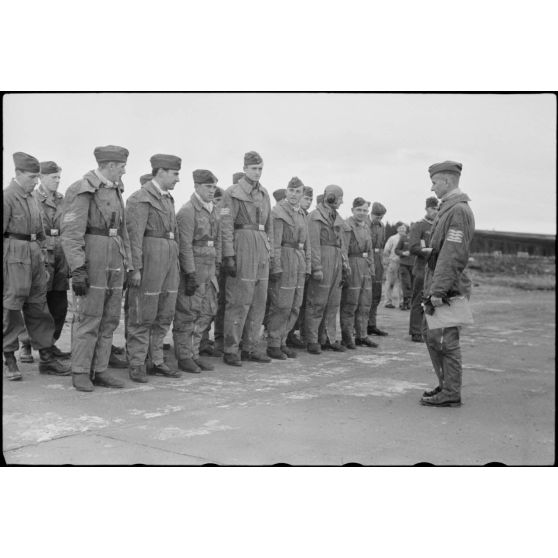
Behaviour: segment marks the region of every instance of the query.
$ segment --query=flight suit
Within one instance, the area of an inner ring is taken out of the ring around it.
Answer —
[[[408,251],[410,252],[409,243],[409,239],[407,235],[404,235],[400,237],[394,251],[397,256],[399,256],[399,266],[398,273],[403,299],[401,302],[400,307],[406,309],[410,309],[410,304],[412,293],[412,284],[413,280],[412,271],[414,264],[415,257],[411,253],[407,256],[403,255],[403,252]]]
[[[376,223],[370,222],[370,232],[374,256],[374,267],[375,273],[372,282],[372,298],[368,320],[368,327],[377,327],[377,309],[381,301],[382,293],[383,272],[384,272],[382,255],[385,242],[385,226],[380,222]]]
[[[180,240],[179,244],[180,282],[173,326],[173,341],[177,360],[192,359],[198,361],[200,344],[203,332],[207,329],[217,312],[217,300],[219,288],[216,272],[221,262],[221,235],[218,211],[214,205],[210,213],[198,197],[195,192],[190,199],[178,212],[177,219]],[[184,275],[194,273],[198,286],[192,297],[185,294],[186,283]]]
[[[468,261],[470,244],[473,237],[475,226],[474,216],[468,204],[470,198],[465,194],[460,192],[443,200],[432,227],[430,245],[433,250],[428,260],[424,283],[425,296],[433,295],[437,297],[463,295],[469,297],[471,293],[471,282],[464,271]],[[461,350],[459,343],[459,327],[429,329],[425,317],[423,323],[423,333],[434,369],[442,389],[440,396],[452,400],[460,399],[462,372]]]
[[[311,272],[323,271],[323,279],[319,281],[311,277],[308,283],[307,299],[305,319],[306,323],[306,343],[316,343],[325,344],[329,341],[332,345],[336,340],[336,320],[341,298],[341,284],[344,255],[343,220],[336,211],[321,203],[310,214],[308,220],[308,227],[311,250]]]
[[[46,266],[46,251],[44,231],[40,211],[36,200],[32,193],[28,193],[13,179],[9,186],[3,192],[3,352],[15,352],[18,348],[18,337],[27,329],[32,347],[37,350],[50,348],[54,342],[54,321],[48,309],[46,296],[48,280]]]
[[[75,309],[72,325],[72,373],[77,374],[101,373],[107,370],[114,331],[119,323],[121,313],[123,284],[126,271],[133,269],[122,194],[123,184],[109,184],[93,170],[69,187],[65,194],[61,233],[61,243],[71,272],[84,265],[88,268],[89,289],[85,296],[75,296],[73,305]]]
[[[229,354],[237,354],[242,340],[242,350],[250,353],[255,351],[259,340],[259,335],[265,312],[268,285],[270,256],[272,250],[273,226],[269,196],[264,187],[259,184],[251,184],[245,176],[238,183],[228,188],[224,193],[221,216],[223,251],[223,257],[236,256],[236,277],[226,277],[226,302],[224,322],[224,353]]]
[[[409,251],[415,256],[415,260],[412,272],[413,278],[412,294],[409,327],[409,335],[421,335],[421,329],[423,314],[422,304],[426,260],[426,256],[421,249],[427,247],[430,242],[431,231],[433,222],[425,218],[411,225],[409,237]]]
[[[340,319],[343,340],[354,344],[354,332],[358,340],[367,337],[367,327],[372,299],[372,282],[374,275],[374,255],[370,230],[366,222],[359,223],[352,216],[345,221],[344,227],[345,241],[348,252],[348,261],[351,269],[351,273],[342,289]]]
[[[163,194],[152,181],[148,181],[128,198],[126,205],[126,225],[129,237],[133,269],[141,271],[141,283],[139,287],[129,287],[127,293],[128,320],[127,333],[127,350],[130,367],[143,366],[149,353],[151,363],[157,366],[163,364],[163,343],[174,316],[179,281],[178,244],[178,230],[173,199],[170,194]]]
[[[306,217],[302,209],[294,209],[287,200],[282,200],[272,209],[273,223],[273,241],[274,251],[271,266],[271,274],[281,273],[280,278],[272,283],[269,288],[269,311],[267,323],[268,337],[268,347],[278,347],[285,346],[287,335],[296,322],[303,299],[306,274],[311,272],[310,247]]]

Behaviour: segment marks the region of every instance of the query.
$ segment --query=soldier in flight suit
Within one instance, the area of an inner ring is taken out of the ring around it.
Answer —
[[[124,383],[107,373],[114,332],[120,320],[124,279],[127,271],[133,270],[122,193],[123,187],[121,179],[124,173],[129,151],[122,147],[109,145],[95,148],[94,153],[98,166],[69,187],[66,193],[62,220],[61,241],[72,276],[72,289],[75,295],[74,316],[72,327],[72,383],[78,391],[94,391],[94,385],[112,388],[122,388]]]
[[[385,227],[381,221],[387,210],[380,202],[373,202],[371,211],[370,222],[370,230],[374,255],[374,264],[375,274],[372,283],[372,301],[368,321],[367,334],[372,335],[385,336],[389,334],[377,327],[377,309],[380,303],[382,295],[382,286],[384,269],[383,266],[383,251],[385,243]]]
[[[269,296],[269,311],[267,324],[268,332],[268,346],[267,353],[271,358],[280,359],[293,358],[297,356],[294,350],[286,346],[287,334],[296,322],[302,302],[306,275],[310,273],[310,247],[306,217],[299,204],[303,194],[304,185],[299,178],[294,177],[289,181],[286,191],[286,199],[280,200],[272,210],[274,238],[273,242],[274,252],[271,264]]]
[[[239,355],[240,345],[242,339],[242,359],[265,363],[271,362],[270,357],[256,349],[265,312],[269,274],[270,253],[272,252],[273,228],[269,195],[259,181],[263,167],[263,160],[258,153],[252,151],[245,154],[244,161],[244,177],[225,191],[221,213],[221,220],[223,243],[223,266],[228,276],[226,282],[226,305],[224,323],[224,362],[233,366],[241,366]]]
[[[217,179],[210,170],[198,169],[193,172],[195,191],[190,200],[180,210],[177,215],[180,239],[179,256],[181,275],[173,329],[173,337],[175,352],[179,367],[186,372],[199,373],[203,370],[214,370],[213,365],[201,357],[199,352],[202,335],[210,325],[217,312],[217,302],[219,286],[217,278],[221,261],[221,248],[220,225],[218,211],[213,202]]]
[[[464,271],[468,261],[470,244],[473,237],[475,226],[474,217],[468,203],[471,199],[459,189],[459,181],[463,164],[451,161],[446,161],[430,166],[429,171],[432,182],[432,190],[441,201],[439,211],[433,223],[430,242],[431,252],[426,271],[424,285],[425,296],[430,297],[431,304],[436,308],[444,304],[444,298],[461,295],[468,298],[471,293],[471,282]],[[462,362],[459,340],[459,327],[450,327],[439,329],[429,329],[425,317],[423,323],[423,333],[434,369],[438,379],[438,386],[424,393],[420,402],[424,405],[441,407],[446,406],[455,407],[461,405]]]
[[[70,368],[58,361],[53,352],[55,325],[47,305],[48,261],[45,255],[45,236],[40,212],[36,199],[32,194],[37,183],[41,167],[35,157],[18,151],[13,156],[15,167],[15,177],[3,192],[3,349],[8,380],[22,380],[22,375],[18,368],[14,353],[18,348],[18,336],[22,334],[26,327],[32,346],[40,352],[39,373],[65,376],[70,374]]]
[[[174,316],[179,282],[178,255],[178,232],[173,199],[170,193],[178,182],[182,159],[173,155],[157,154],[150,158],[152,179],[131,195],[126,204],[126,224],[130,241],[133,271],[128,278],[128,311],[127,350],[129,362],[129,376],[133,381],[146,383],[148,374],[175,378],[181,375],[179,371],[171,369],[164,361],[163,342]]]

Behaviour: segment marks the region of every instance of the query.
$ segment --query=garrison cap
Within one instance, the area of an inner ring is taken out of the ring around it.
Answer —
[[[140,180],[140,183],[142,186],[149,181],[152,180],[153,177],[151,173],[147,173],[147,174],[142,175],[139,180]]]
[[[150,161],[152,169],[157,169],[159,168],[171,170],[177,170],[177,171],[181,169],[181,158],[173,155],[163,154],[156,154],[151,157]]]
[[[458,162],[452,161],[445,161],[440,163],[434,164],[429,167],[428,171],[431,177],[438,173],[443,172],[451,173],[461,175],[462,168],[462,164]]]
[[[16,169],[23,171],[34,173],[40,172],[40,164],[38,160],[34,157],[30,155],[23,152],[14,152],[13,157],[14,164]]]
[[[250,151],[244,154],[244,166],[254,165],[261,164],[263,161],[262,157],[256,152],[254,151]]]
[[[438,208],[439,202],[437,198],[433,196],[427,198],[425,208]]]
[[[59,173],[62,169],[53,161],[47,161],[45,162],[41,162],[40,165],[40,173],[45,175],[50,174]]]
[[[313,198],[313,188],[308,186],[304,186],[303,192],[303,196],[305,196]]]
[[[286,194],[287,192],[285,188],[281,188],[274,191],[273,194],[272,194],[276,201],[278,202],[286,198]]]
[[[287,189],[291,188],[294,189],[300,187],[304,187],[304,185],[302,181],[297,177],[292,177],[289,182],[287,186]]]
[[[352,207],[354,208],[364,206],[369,204],[369,202],[368,202],[361,197],[358,197],[353,200],[353,201]]]
[[[371,213],[374,215],[379,216],[383,216],[387,211],[384,205],[378,202],[373,202],[372,207]]]
[[[209,170],[201,169],[197,169],[193,171],[193,179],[195,184],[216,184],[218,181],[217,177]]]
[[[112,145],[106,146],[99,146],[94,149],[94,154],[95,158],[98,163],[115,162],[121,162],[126,163],[128,158],[129,152],[126,148]]]
[[[222,198],[224,194],[224,192],[222,188],[218,187],[216,187],[214,194],[214,199],[217,198]]]
[[[237,172],[235,173],[234,173],[232,178],[233,182],[233,184],[237,184],[241,178],[242,178],[246,175],[245,174],[244,172]]]

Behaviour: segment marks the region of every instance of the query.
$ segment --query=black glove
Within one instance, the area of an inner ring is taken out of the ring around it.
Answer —
[[[72,288],[76,296],[84,296],[88,293],[89,283],[87,269],[85,265],[75,269],[72,273]]]
[[[232,277],[236,277],[236,265],[234,256],[226,256],[223,261],[223,266],[228,276]]]
[[[270,274],[269,278],[272,283],[275,283],[281,280],[282,272],[274,272]]]
[[[186,296],[191,296],[195,294],[196,290],[199,286],[198,282],[197,284],[195,273],[188,273],[184,275],[186,279],[185,284],[185,288],[184,293],[185,291]]]

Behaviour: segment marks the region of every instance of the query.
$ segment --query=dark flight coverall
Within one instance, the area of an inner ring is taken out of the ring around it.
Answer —
[[[3,352],[14,352],[18,350],[18,336],[22,335],[26,328],[33,348],[37,350],[50,348],[54,342],[54,322],[48,308],[46,296],[48,283],[46,266],[45,245],[45,236],[39,208],[35,197],[27,192],[13,179],[9,186],[3,192]]]
[[[409,248],[411,253],[416,257],[412,272],[413,276],[413,282],[409,329],[409,335],[421,335],[421,328],[423,315],[422,302],[424,282],[425,268],[427,259],[425,254],[420,249],[429,246],[432,226],[433,222],[423,218],[411,226],[409,237]]]
[[[268,347],[280,347],[286,344],[287,335],[296,322],[303,299],[304,288],[306,275],[311,270],[310,247],[306,217],[302,209],[294,210],[287,200],[282,200],[272,209],[274,239],[273,243],[274,253],[271,264],[271,274],[281,273],[280,278],[272,283],[269,288],[269,296],[270,300],[267,324],[268,336]]]
[[[332,345],[336,340],[336,320],[341,298],[341,290],[342,272],[344,257],[344,241],[343,232],[344,222],[337,212],[321,203],[309,216],[308,227],[311,249],[311,272],[323,271],[323,279],[319,281],[311,277],[308,283],[307,301],[305,318],[306,322],[306,343],[316,343],[325,344],[329,341]]]
[[[221,215],[223,258],[234,256],[236,260],[236,277],[226,277],[226,302],[224,324],[224,353],[237,354],[242,339],[242,351],[255,352],[259,339],[259,335],[265,312],[269,275],[270,252],[272,252],[273,226],[269,196],[266,190],[259,183],[254,186],[244,176],[238,183],[228,188],[224,194]]]
[[[374,275],[374,255],[369,226],[365,221],[359,224],[353,217],[349,217],[345,222],[344,230],[345,236],[345,244],[348,250],[348,261],[351,269],[351,273],[342,289],[340,319],[343,340],[348,343],[354,343],[354,332],[358,340],[367,337],[367,326],[372,298],[372,282]]]
[[[403,255],[403,252],[408,251],[410,252],[410,245],[408,235],[402,235],[395,249],[395,254],[399,256],[400,259],[398,272],[403,296],[403,300],[401,306],[409,308],[412,294],[412,284],[413,280],[412,271],[414,264],[415,257],[411,253],[407,256]]]
[[[75,310],[72,326],[72,372],[76,374],[107,371],[114,331],[119,324],[122,302],[122,290],[126,271],[133,269],[128,235],[125,219],[125,211],[121,193],[122,184],[110,185],[100,179],[94,171],[90,171],[80,180],[71,185],[66,192],[62,219],[61,242],[71,272],[85,264],[90,285],[86,296],[73,297]]]
[[[199,357],[200,343],[203,333],[208,327],[216,314],[219,288],[216,272],[221,263],[221,235],[218,211],[214,206],[210,213],[194,193],[190,200],[178,211],[177,218],[180,240],[179,244],[180,282],[173,326],[173,341],[177,360],[192,359],[196,361]],[[186,285],[185,274],[194,273],[198,286],[194,294],[188,297],[185,292]]]
[[[179,279],[178,248],[178,230],[172,196],[163,194],[153,182],[149,181],[131,195],[126,204],[126,225],[129,236],[133,269],[141,271],[141,284],[139,288],[129,287],[128,292],[128,311],[127,350],[130,367],[142,366],[145,362],[148,354],[152,364],[156,366],[163,364],[163,342],[174,316]]]
[[[381,301],[382,293],[383,272],[384,272],[382,257],[383,257],[383,250],[385,243],[385,227],[382,222],[376,223],[370,222],[370,231],[374,255],[374,264],[375,274],[372,283],[372,301],[368,321],[368,326],[373,327],[377,327],[377,309]]]
[[[470,199],[465,193],[459,193],[442,201],[432,228],[430,245],[433,249],[425,272],[424,291],[426,296],[434,295],[438,297],[464,295],[469,297],[471,293],[471,282],[464,271],[468,261],[470,244],[472,240],[475,227],[474,216],[468,204]],[[434,369],[442,389],[440,396],[451,400],[460,399],[462,375],[462,361],[459,340],[459,327],[452,327],[437,329],[429,329],[425,317],[423,323],[423,333]]]

